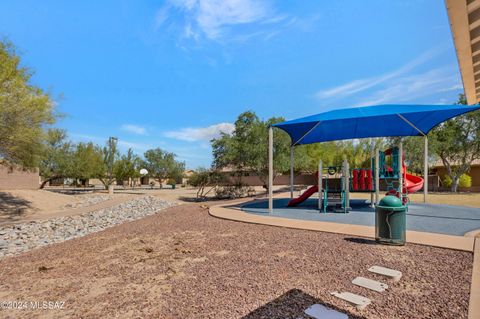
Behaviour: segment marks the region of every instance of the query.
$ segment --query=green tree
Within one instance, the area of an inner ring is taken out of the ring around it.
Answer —
[[[408,170],[417,174],[423,174],[424,154],[424,137],[411,136],[407,137],[400,137],[388,138],[387,144],[393,146],[398,146],[401,141],[405,157],[405,160],[408,165]],[[435,160],[436,157],[433,151],[431,143],[429,145],[429,161]]]
[[[273,117],[264,122],[263,121],[259,121],[253,125],[248,139],[254,143],[250,145],[250,156],[247,165],[255,172],[262,182],[264,186],[264,188],[268,190],[268,146],[268,131],[270,126],[285,121],[281,118]],[[287,133],[279,129],[274,129],[273,152],[273,172],[275,177],[288,171],[290,164],[290,138]],[[248,151],[249,147],[248,145],[244,145],[246,150]]]
[[[169,179],[173,179],[177,180],[183,177],[183,175],[185,168],[185,163],[175,160],[176,156],[174,153],[166,152],[159,148],[147,150],[144,155],[145,160],[144,167],[148,170],[148,174],[159,182],[161,189],[164,180]]]
[[[114,165],[113,172],[114,176],[117,181],[127,181],[136,178],[140,177],[140,172],[139,174],[140,166],[141,161],[139,157],[133,153],[133,149],[129,149],[127,153],[123,155],[116,161]]]
[[[373,138],[369,139],[354,140],[340,141],[335,141],[297,146],[295,150],[295,171],[314,174],[318,169],[318,164],[321,159],[324,167],[329,166],[341,166],[344,159],[347,159],[351,168],[370,167],[370,161],[376,148],[382,149],[384,146],[384,139]]]
[[[455,118],[445,122],[440,125],[429,134],[429,138],[432,148],[436,154],[441,160],[447,171],[447,175],[452,179],[451,191],[456,192],[458,188],[460,177],[464,174],[469,172],[472,162],[480,158],[480,112],[476,111]],[[462,93],[457,104],[466,104],[465,96]]]
[[[114,137],[110,137],[107,142],[105,148],[104,146],[102,150],[104,167],[103,172],[99,177],[100,180],[106,189],[115,182],[114,170],[114,165],[116,160],[119,155],[118,149],[117,148],[118,138]]]
[[[19,164],[25,167],[34,167],[38,165],[43,149],[43,142],[46,136],[45,126],[53,123],[55,119],[53,103],[48,94],[30,83],[33,74],[31,70],[20,65],[20,59],[11,43],[6,41],[0,41],[0,157],[9,162]]]
[[[92,141],[88,143],[78,143],[75,147],[73,154],[73,164],[71,173],[69,175],[77,181],[80,180],[87,180],[93,178],[98,178],[104,175],[104,161],[102,148],[93,144]]]
[[[201,199],[205,199],[209,193],[213,190],[215,190],[218,186],[226,181],[225,174],[222,174],[214,170],[208,170],[204,168],[199,168],[193,172],[192,176],[189,177],[188,183],[192,186],[198,188],[196,194],[197,198]],[[206,190],[209,186],[210,190]]]
[[[44,179],[40,188],[44,188],[45,185],[53,179],[69,177],[72,172],[73,164],[72,143],[66,140],[66,131],[59,129],[48,129],[47,136],[43,150],[43,155],[41,158],[39,167],[40,169],[40,174]]]
[[[233,167],[241,185],[241,177],[248,172],[253,172],[261,179],[266,189],[268,178],[268,130],[270,126],[276,123],[284,121],[284,118],[272,118],[266,121],[261,121],[254,112],[248,111],[239,115],[234,124],[235,128],[232,134],[222,134],[219,138],[212,140],[212,144],[214,163],[214,167],[218,168]],[[274,135],[274,177],[287,171],[289,167],[290,141],[288,134],[280,130],[275,130]]]

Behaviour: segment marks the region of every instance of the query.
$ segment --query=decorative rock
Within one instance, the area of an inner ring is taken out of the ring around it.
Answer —
[[[40,222],[28,222],[21,224],[17,224],[12,227],[0,229],[0,233],[3,237],[0,241],[0,257],[8,256],[19,253],[49,244],[62,242],[67,240],[84,236],[91,233],[100,231],[127,221],[139,219],[156,213],[166,208],[174,206],[176,204],[158,199],[152,196],[145,196],[109,208],[74,216],[62,217]]]
[[[8,247],[8,242],[4,240],[0,240],[0,249]]]
[[[71,204],[68,204],[63,207],[67,208],[77,208],[89,206],[97,204],[107,200],[111,199],[111,196],[103,195],[98,195],[96,196],[88,196],[84,197],[81,201]]]

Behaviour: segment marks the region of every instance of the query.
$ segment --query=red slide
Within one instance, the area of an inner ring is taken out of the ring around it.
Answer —
[[[407,190],[409,194],[419,191],[423,186],[424,182],[423,178],[413,175],[407,173],[403,176],[405,176],[405,187]]]
[[[290,207],[295,206],[303,202],[308,198],[318,191],[318,185],[314,185],[307,189],[302,195],[297,198],[292,199],[288,204],[287,206]]]

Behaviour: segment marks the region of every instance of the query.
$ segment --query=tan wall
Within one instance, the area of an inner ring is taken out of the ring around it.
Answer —
[[[312,185],[316,183],[316,179],[311,175],[296,175],[294,181],[296,185]],[[261,179],[257,176],[242,176],[241,179],[242,184],[249,186],[263,186],[264,184]],[[288,175],[278,175],[274,180],[274,185],[288,185],[290,184]],[[236,179],[236,178],[230,177],[228,182],[234,184]]]
[[[472,187],[468,190],[475,192],[480,192],[480,166],[476,165],[472,166],[470,172],[466,173],[472,177]],[[439,167],[435,168],[438,175],[439,175],[441,180],[443,180],[443,179],[446,174],[446,169],[443,167]]]
[[[11,168],[0,164],[0,189],[38,189],[40,184],[40,179],[39,175],[38,170],[32,171],[26,171],[19,169]]]

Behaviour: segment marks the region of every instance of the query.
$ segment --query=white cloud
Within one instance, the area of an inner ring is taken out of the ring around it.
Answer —
[[[162,7],[162,8],[158,10],[155,16],[154,22],[154,26],[156,30],[157,29],[168,19],[168,7]]]
[[[446,68],[438,68],[423,73],[397,78],[389,83],[387,86],[373,93],[369,96],[363,99],[357,104],[358,106],[367,105],[373,105],[394,102],[402,102],[409,101],[443,92],[456,90],[460,90],[464,87],[459,82],[458,76]]]
[[[74,133],[69,134],[75,142],[92,142],[101,146],[105,145],[105,144],[108,139],[108,137],[88,135],[89,134]],[[149,149],[155,148],[151,144],[131,142],[120,139],[117,141],[119,148],[125,151],[131,148],[137,152],[143,152]]]
[[[256,24],[266,26],[280,23],[288,17],[281,15],[277,15],[270,0],[169,0],[164,6],[157,11],[154,22],[156,30],[169,19],[173,10],[183,15],[183,21],[182,32],[184,37],[198,41],[202,37],[211,40],[219,40],[230,38],[232,27],[245,26]],[[266,33],[271,36],[271,31]]]
[[[447,92],[451,91],[462,90],[464,89],[462,84],[461,83],[457,83],[457,84],[452,85],[444,88],[439,91],[440,92]]]
[[[209,141],[215,138],[218,138],[222,132],[227,134],[231,134],[234,129],[234,125],[231,123],[221,123],[202,128],[184,128],[177,131],[171,131],[163,133],[167,137],[181,140],[190,142],[199,141]]]
[[[336,87],[321,90],[315,93],[315,97],[320,100],[339,98],[341,98],[355,94],[369,89],[406,74],[429,60],[438,53],[438,50],[431,50],[421,55],[408,63],[393,71],[379,76],[354,80]]]
[[[147,135],[147,131],[145,127],[140,126],[131,124],[125,124],[121,126],[121,128],[122,130],[127,132],[139,135]]]

